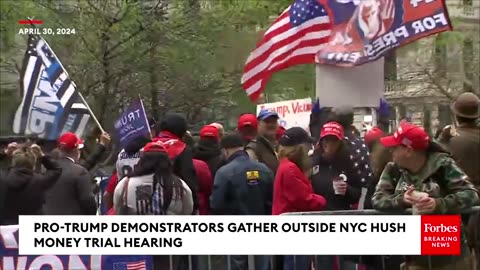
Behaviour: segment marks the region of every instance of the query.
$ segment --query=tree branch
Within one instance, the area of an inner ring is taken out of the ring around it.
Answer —
[[[144,29],[145,28],[141,25],[140,25],[138,30],[116,44],[109,48],[105,55],[107,60],[113,59],[109,55],[119,47],[125,43],[129,41],[134,37],[141,33]]]
[[[448,89],[445,89],[428,70],[426,67],[424,70],[425,75],[427,75],[427,76],[431,82],[437,89],[440,93],[444,95],[451,100],[454,100],[454,97],[449,93]],[[451,85],[449,81],[447,85]]]

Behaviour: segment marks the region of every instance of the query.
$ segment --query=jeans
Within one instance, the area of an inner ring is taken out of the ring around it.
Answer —
[[[283,270],[310,270],[311,268],[311,260],[310,256],[302,255],[285,255],[283,261],[283,266],[284,264]]]
[[[315,269],[322,270],[356,270],[356,264],[352,262],[344,260],[341,256],[324,255],[320,255],[315,257]],[[334,266],[338,265],[338,267]],[[338,261],[337,259],[338,256]]]

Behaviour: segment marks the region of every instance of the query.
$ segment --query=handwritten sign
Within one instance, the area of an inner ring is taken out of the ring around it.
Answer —
[[[276,111],[280,117],[279,124],[287,129],[293,127],[301,127],[308,131],[309,124],[312,105],[312,101],[310,97],[305,99],[300,99],[284,101],[272,103],[268,103],[262,104],[257,105],[257,116],[261,109],[270,109]]]

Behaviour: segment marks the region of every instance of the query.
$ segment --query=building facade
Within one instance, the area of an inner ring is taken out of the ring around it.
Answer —
[[[387,59],[386,70],[385,96],[392,108],[391,122],[393,128],[403,119],[408,119],[414,123],[424,126],[431,134],[435,133],[436,129],[452,123],[452,117],[449,106],[453,98],[462,92],[469,91],[480,94],[479,84],[480,26],[480,1],[474,0],[446,0],[449,14],[455,31],[444,33],[420,40],[396,51],[394,55]]]

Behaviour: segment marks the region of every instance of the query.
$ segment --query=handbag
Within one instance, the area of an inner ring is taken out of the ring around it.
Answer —
[[[119,208],[119,209],[118,213],[115,214],[119,215],[127,215],[129,214],[128,201],[128,187],[130,178],[128,177],[127,176],[126,182],[123,189],[122,194],[122,202]]]

